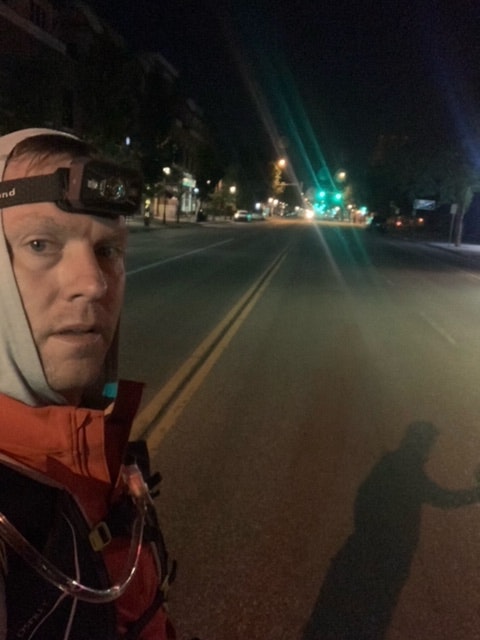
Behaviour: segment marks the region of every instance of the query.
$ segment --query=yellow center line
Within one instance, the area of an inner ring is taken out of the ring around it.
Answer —
[[[279,269],[287,254],[286,249],[264,272],[248,290],[238,302],[187,359],[165,385],[139,414],[133,424],[132,437],[136,438],[147,437],[151,452],[157,447],[167,432],[171,429],[195,393],[202,384],[210,371],[250,313]]]

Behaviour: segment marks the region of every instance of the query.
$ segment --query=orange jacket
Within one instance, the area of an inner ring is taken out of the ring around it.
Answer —
[[[119,386],[119,394],[111,412],[63,406],[32,407],[0,394],[0,454],[22,465],[47,476],[70,491],[83,511],[89,524],[93,526],[105,518],[111,503],[123,490],[120,474],[122,459],[128,439],[132,421],[140,400],[142,384],[121,382]],[[159,578],[153,554],[149,546],[145,545],[142,550],[139,565],[131,583],[125,592],[116,602],[118,629],[120,636],[125,633],[127,624],[138,619],[152,602],[157,593]],[[162,606],[141,634],[141,640],[169,640],[175,637],[174,632]],[[115,538],[102,552],[105,563],[113,579],[124,562],[128,553],[129,539]]]

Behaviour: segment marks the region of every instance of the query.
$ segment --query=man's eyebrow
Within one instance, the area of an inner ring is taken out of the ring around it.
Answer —
[[[122,242],[126,242],[128,238],[129,233],[127,228],[123,226],[115,227],[111,227],[105,226],[105,236],[107,239],[111,238],[121,240]]]
[[[40,214],[32,212],[24,215],[22,221],[22,231],[30,233],[45,232],[65,233],[71,231],[65,223],[57,221],[54,217],[47,215]],[[126,241],[128,234],[128,230],[126,226],[114,226],[102,225],[102,229],[106,239],[116,239]],[[68,215],[74,216],[78,214],[73,213]]]
[[[55,231],[62,231],[65,227],[60,223],[59,223],[50,216],[45,216],[35,213],[23,215],[22,223],[26,223],[23,226],[31,228],[32,232],[34,232],[40,229],[44,230],[45,229]]]

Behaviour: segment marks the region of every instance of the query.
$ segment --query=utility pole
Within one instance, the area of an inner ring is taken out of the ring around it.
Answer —
[[[455,216],[455,241],[454,243],[456,247],[460,247],[462,242],[463,228],[463,224],[464,216],[470,205],[472,201],[473,197],[473,192],[471,187],[467,186],[462,192],[458,205]]]

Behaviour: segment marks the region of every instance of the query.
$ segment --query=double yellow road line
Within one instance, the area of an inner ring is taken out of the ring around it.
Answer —
[[[138,415],[133,425],[132,438],[147,438],[151,452],[157,448],[167,432],[171,429],[193,396],[205,380],[211,370],[254,307],[283,263],[288,252],[288,248],[281,252],[235,305],[230,310],[222,320],[185,361],[167,383]]]

